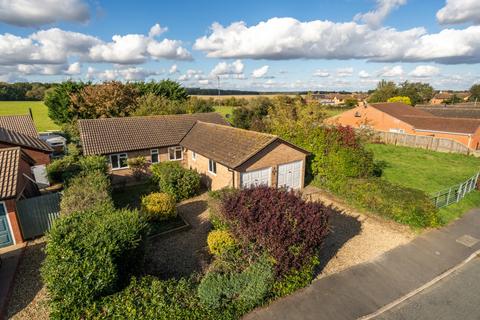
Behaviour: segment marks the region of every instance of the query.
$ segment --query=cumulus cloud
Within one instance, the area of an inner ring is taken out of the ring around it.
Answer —
[[[168,31],[168,29],[167,27],[163,28],[158,23],[156,24],[150,28],[148,36],[150,37],[154,37],[158,36],[167,31]]]
[[[170,68],[169,70],[169,74],[174,74],[179,72],[179,70],[177,64],[173,64]]]
[[[243,73],[244,69],[244,65],[241,60],[235,60],[235,61],[231,63],[223,62],[218,63],[211,71],[211,75],[215,76],[226,75],[240,75]]]
[[[360,21],[368,25],[373,28],[377,28],[381,26],[382,23],[391,12],[407,2],[406,0],[377,0],[377,6],[375,10],[364,13],[360,13],[355,16],[354,20]]]
[[[263,66],[257,69],[253,70],[252,75],[253,78],[260,78],[265,77],[268,72],[269,68],[268,64]]]
[[[195,41],[194,49],[205,51],[208,57],[221,58],[242,58],[279,60],[304,58],[311,59],[364,59],[370,61],[400,62],[433,61],[441,63],[480,63],[480,26],[474,26],[464,29],[445,29],[437,33],[428,34],[425,28],[413,28],[401,31],[392,28],[384,27],[373,29],[367,25],[354,22],[339,23],[318,20],[303,22],[287,17],[285,18],[273,18],[248,27],[245,22],[235,22],[225,27],[218,23],[212,24],[210,34],[199,38]]]
[[[131,67],[116,69],[110,69],[98,71],[91,67],[89,67],[86,74],[88,79],[93,80],[93,79],[109,81],[114,80],[137,81],[142,81],[151,76],[161,74],[161,72],[151,70],[147,70],[143,68],[139,67]]]
[[[202,70],[188,69],[185,74],[179,75],[181,76],[177,79],[180,81],[203,80],[205,80],[206,76],[205,78],[203,71]]]
[[[436,14],[437,20],[442,24],[458,24],[467,22],[471,22],[475,24],[480,24],[480,1],[476,0],[447,0],[445,6],[439,10]]]
[[[65,72],[66,74],[73,75],[77,75],[81,73],[81,64],[79,62],[75,62],[71,64],[70,64]]]
[[[441,70],[437,67],[430,65],[418,65],[414,70],[409,73],[410,76],[419,78],[435,76],[439,74]]]
[[[354,69],[351,67],[348,67],[344,68],[338,68],[336,71],[337,76],[340,77],[346,77],[351,76],[353,75]]]
[[[0,21],[9,24],[22,27],[35,27],[60,21],[81,22],[85,22],[89,20],[90,16],[89,9],[86,3],[82,0],[0,0]]]
[[[313,76],[318,77],[329,77],[330,75],[331,74],[327,71],[319,69],[318,69],[314,71]]]
[[[359,77],[362,78],[369,78],[370,76],[370,75],[367,71],[363,70],[361,70],[358,74]]]
[[[398,66],[387,66],[383,67],[381,71],[378,72],[378,76],[387,77],[399,77],[403,76],[404,72],[402,66],[396,65]]]

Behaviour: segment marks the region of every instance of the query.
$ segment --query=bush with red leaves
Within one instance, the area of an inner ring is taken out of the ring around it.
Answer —
[[[238,239],[258,245],[261,249],[266,251],[275,259],[277,276],[279,277],[294,269],[299,269],[310,261],[312,257],[317,251],[328,233],[328,219],[334,209],[317,202],[306,202],[294,192],[262,186],[254,188],[244,189],[234,193],[228,193],[223,196],[221,207],[221,213],[231,224],[231,230]]]

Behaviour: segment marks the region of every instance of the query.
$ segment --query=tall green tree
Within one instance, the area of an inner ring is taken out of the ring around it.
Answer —
[[[434,95],[434,90],[431,85],[427,83],[415,82],[411,82],[405,81],[399,85],[398,93],[400,96],[404,96],[409,97],[412,105],[420,104],[423,103],[427,103]]]
[[[45,95],[44,103],[48,108],[48,115],[55,123],[59,125],[68,124],[72,122],[76,116],[76,113],[70,108],[72,103],[71,99],[72,95],[77,93],[87,85],[85,83],[81,82],[66,81],[56,86],[52,89],[48,90]]]
[[[469,90],[471,95],[469,99],[470,101],[474,101],[480,102],[480,83],[476,84],[474,84]]]
[[[185,88],[181,86],[181,84],[175,81],[168,79],[158,82],[151,81],[149,82],[139,82],[135,84],[137,87],[141,95],[145,95],[151,93],[155,95],[164,97],[171,100],[181,101],[185,101],[189,97]]]
[[[377,85],[376,89],[370,96],[368,100],[368,102],[372,103],[381,102],[386,102],[388,99],[398,95],[398,89],[395,83],[392,81],[381,80]]]

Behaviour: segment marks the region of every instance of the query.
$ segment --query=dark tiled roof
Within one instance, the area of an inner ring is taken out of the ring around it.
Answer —
[[[0,199],[4,199],[13,197],[16,195],[19,166],[21,151],[19,147],[15,148],[10,148],[0,149]]]
[[[218,113],[199,113],[193,114],[153,116],[115,118],[110,118],[83,120],[78,121],[83,150],[85,155],[100,154],[105,154],[128,151],[147,149],[157,147],[177,145],[193,126],[197,120],[212,123],[228,125],[227,121]]]
[[[480,119],[480,107],[474,108],[469,108],[447,107],[421,107],[421,109],[430,113],[438,117],[457,118],[476,119]],[[415,107],[418,108],[418,106]]]
[[[216,161],[230,168],[235,168],[243,163],[264,148],[279,138],[269,134],[235,128],[228,126],[212,124],[201,122],[197,122],[180,144],[185,147],[208,158]]]
[[[2,142],[15,145],[20,146],[27,148],[39,150],[49,152],[53,151],[51,147],[44,141],[37,137],[10,130],[0,127],[0,142]]]
[[[9,116],[0,116],[0,127],[8,130],[17,132],[26,135],[38,138],[38,133],[33,122],[32,118],[28,115],[11,115]]]
[[[375,103],[370,105],[375,108],[411,125],[416,129],[422,130],[472,134],[475,132],[480,125],[480,120],[472,119],[448,118],[442,117],[438,117],[430,113],[420,109],[412,107],[402,103]]]

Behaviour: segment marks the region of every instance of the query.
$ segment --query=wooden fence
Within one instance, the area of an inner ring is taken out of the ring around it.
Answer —
[[[437,208],[441,208],[460,201],[462,199],[469,193],[476,189],[480,172],[468,179],[462,183],[436,193],[431,198]]]
[[[384,143],[402,146],[421,148],[434,151],[454,153],[469,154],[476,156],[480,156],[480,152],[469,148],[461,143],[451,139],[428,136],[415,135],[403,133],[388,132],[380,131],[374,131],[374,137]]]
[[[19,219],[20,225],[24,239],[29,239],[43,235],[46,231],[50,230],[54,220],[59,216],[60,210],[60,193],[51,193],[23,200],[17,201],[17,212]]]

